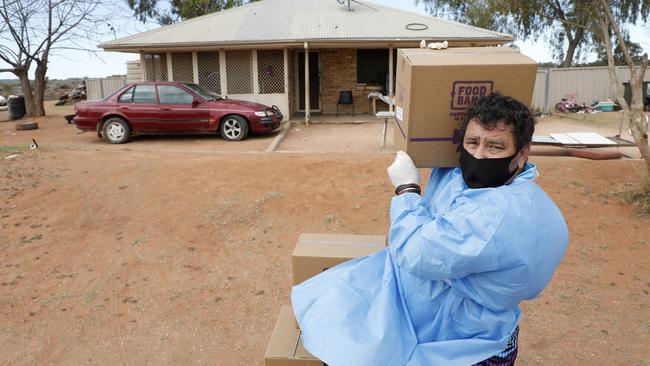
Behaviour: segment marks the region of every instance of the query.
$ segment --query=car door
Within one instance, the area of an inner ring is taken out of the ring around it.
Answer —
[[[159,130],[162,132],[173,132],[177,133],[184,132],[204,132],[209,130],[209,119],[210,115],[209,106],[207,102],[195,96],[191,93],[178,86],[172,85],[159,84],[157,87],[160,111]]]
[[[159,109],[156,96],[155,85],[151,84],[138,84],[122,93],[118,98],[118,109],[126,118],[135,132],[156,132],[158,127]]]

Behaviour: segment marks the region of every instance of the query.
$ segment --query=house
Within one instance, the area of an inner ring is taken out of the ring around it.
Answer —
[[[449,41],[449,47],[502,45],[513,40],[511,36],[438,18],[378,5],[368,1],[318,0],[265,0],[206,15],[116,40],[99,44],[100,48],[109,51],[139,53],[145,80],[171,80],[197,83],[228,97],[277,105],[287,117],[303,113],[307,122],[311,113],[336,113],[340,91],[352,91],[355,113],[368,113],[371,109],[367,96],[371,91],[393,96],[396,48],[419,47],[420,41]],[[342,111],[348,112],[348,106],[341,106]]]

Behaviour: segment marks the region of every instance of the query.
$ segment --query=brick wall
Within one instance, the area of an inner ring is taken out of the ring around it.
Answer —
[[[323,113],[336,113],[336,108],[340,90],[352,90],[355,108],[355,114],[368,113],[372,113],[372,107],[367,97],[368,93],[372,91],[382,91],[384,86],[378,86],[362,84],[357,84],[356,53],[356,49],[319,49],[320,57],[321,79],[321,109]],[[387,110],[388,106],[385,103],[377,102],[377,111]],[[342,114],[349,113],[350,106],[343,105],[339,108]]]

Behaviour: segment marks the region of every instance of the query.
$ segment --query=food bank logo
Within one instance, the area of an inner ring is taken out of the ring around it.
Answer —
[[[455,81],[453,84],[451,94],[451,110],[465,110],[473,103],[474,103],[479,96],[486,95],[493,91],[493,81]]]

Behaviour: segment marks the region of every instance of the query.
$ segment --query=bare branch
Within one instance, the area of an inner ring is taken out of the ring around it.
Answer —
[[[631,75],[635,75],[636,67],[634,62],[631,57],[620,28],[617,23],[611,11],[610,6],[607,0],[600,0],[601,7],[604,12],[609,24],[614,32],[618,41],[618,45],[621,49],[625,59],[630,69]]]
[[[22,29],[17,31],[9,17],[10,13],[7,11],[10,10],[17,11],[17,14],[10,14],[19,18],[21,23],[25,25],[25,15],[18,9],[13,9],[9,6],[16,4],[20,6],[20,2],[11,2],[7,3],[7,0],[2,0],[2,7],[0,7],[0,18],[2,18],[6,24],[7,28],[8,29],[20,51],[26,54],[29,53],[23,44],[23,34]]]
[[[103,32],[97,32],[97,24],[106,23],[114,14],[106,11],[103,16],[100,8],[101,0],[0,0],[0,60],[8,63],[14,68],[6,70],[17,75],[21,81],[29,115],[44,115],[43,100],[48,61],[51,54],[56,51],[83,50],[92,55],[97,52],[89,43],[86,47],[82,42],[90,41],[94,37],[99,36]],[[36,64],[34,79],[34,89],[30,87],[27,76],[32,63]],[[103,6],[109,8],[110,3]]]

